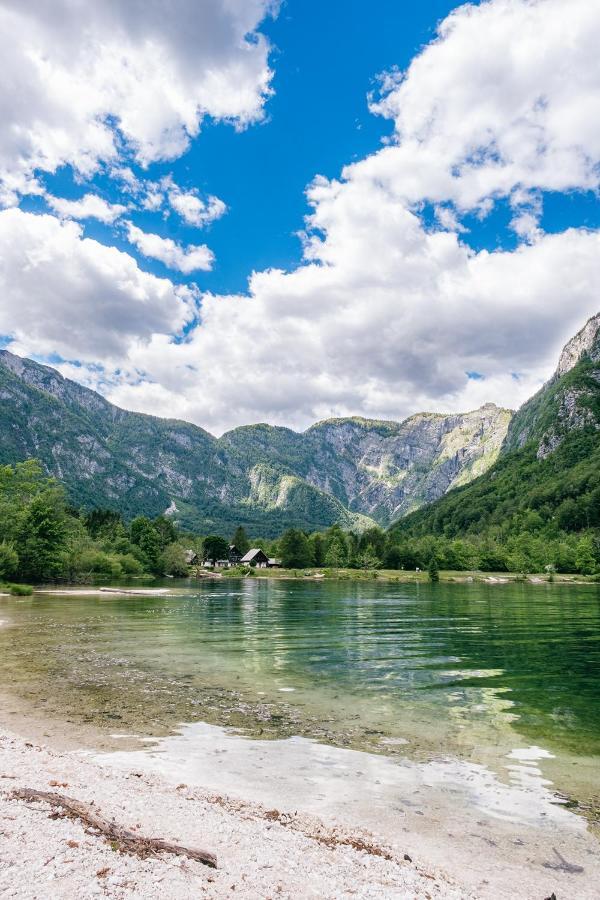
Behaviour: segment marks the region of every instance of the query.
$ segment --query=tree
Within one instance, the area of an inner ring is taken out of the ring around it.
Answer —
[[[188,565],[185,547],[177,543],[171,543],[162,551],[161,558],[162,568],[165,575],[170,575],[178,577],[185,577],[188,573]]]
[[[430,559],[428,567],[428,572],[429,578],[432,583],[435,583],[439,582],[439,571],[437,559],[434,554]]]
[[[347,553],[346,548],[339,537],[335,536],[330,542],[325,557],[325,565],[334,568],[339,568],[345,566],[347,562]]]
[[[295,529],[290,529],[283,534],[279,543],[279,550],[284,568],[305,568],[313,564],[313,558],[310,545],[307,536],[302,531]]]
[[[596,567],[596,562],[592,538],[588,536],[584,536],[578,542],[576,548],[576,556],[575,561],[577,569],[581,574],[590,575],[594,574]]]
[[[114,534],[123,524],[120,514],[112,510],[103,508],[95,508],[85,515],[84,522],[86,528],[88,532],[94,539],[107,537],[112,538]]]
[[[381,567],[381,562],[376,553],[373,545],[369,544],[357,555],[357,563],[360,568],[365,569],[376,569]]]
[[[220,536],[216,535],[210,535],[204,538],[203,550],[204,552],[204,559],[215,565],[218,559],[228,559],[229,547],[228,542]]]
[[[12,577],[17,571],[19,563],[19,558],[13,546],[3,541],[0,545],[0,579],[4,579]]]
[[[323,537],[320,533],[316,532],[310,536],[309,541],[311,545],[314,565],[319,567],[324,565],[325,561],[325,542]]]
[[[20,566],[19,575],[25,579],[35,582],[39,582],[57,577],[61,572],[63,565],[62,553],[65,549],[66,527],[66,512],[62,490],[50,489],[36,497],[30,502],[20,527],[18,539]]]
[[[398,546],[390,545],[387,549],[384,558],[384,566],[388,569],[398,569],[402,567],[403,563],[403,556],[399,547]]]
[[[130,529],[132,542],[139,547],[148,570],[159,574],[161,570],[160,552],[161,554],[161,541],[154,523],[144,516],[138,516],[131,523]]]
[[[239,526],[237,527],[232,539],[232,543],[243,557],[246,554],[250,548],[249,539],[243,526]]]
[[[170,544],[175,542],[177,539],[177,530],[171,518],[164,516],[157,516],[152,523],[157,535],[161,549],[163,549]]]
[[[381,528],[377,527],[373,527],[364,531],[361,535],[358,544],[358,548],[359,554],[364,553],[370,546],[377,558],[382,559],[385,552],[386,538],[385,534]]]

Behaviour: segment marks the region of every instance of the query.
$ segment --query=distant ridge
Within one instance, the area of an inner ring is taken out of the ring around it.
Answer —
[[[185,527],[228,535],[240,523],[254,534],[274,536],[290,525],[312,530],[336,524],[361,530],[376,521],[383,525],[485,472],[497,457],[507,432],[512,412],[488,404],[470,413],[449,415],[418,414],[401,423],[352,417],[325,420],[312,426],[303,433],[264,424],[241,426],[217,438],[194,424],[121,410],[93,391],[63,377],[54,369],[0,350],[0,463],[12,463],[30,457],[39,458],[47,471],[64,481],[73,502],[84,507],[108,506],[128,517],[141,513],[154,516],[167,510]]]

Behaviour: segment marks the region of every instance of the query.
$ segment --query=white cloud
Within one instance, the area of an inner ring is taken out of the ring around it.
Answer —
[[[102,3],[82,3],[77,0],[56,0],[51,5],[43,0],[5,0],[0,6],[0,53],[2,57],[3,90],[0,99],[0,116],[3,124],[0,140],[0,198],[6,205],[32,186],[35,170],[50,172],[67,163],[83,176],[90,176],[103,161],[117,167],[123,143],[141,165],[181,155],[207,115],[241,127],[260,118],[269,89],[268,43],[256,29],[273,4],[268,0],[179,0],[176,12],[166,0],[108,0]]]
[[[61,354],[64,358],[104,363],[115,367],[127,357],[133,344],[140,349],[157,333],[176,333],[194,317],[196,310],[196,297],[189,287],[176,287],[168,280],[143,272],[132,257],[116,249],[82,237],[81,226],[71,221],[62,221],[51,215],[36,215],[16,209],[0,211],[0,333],[11,336],[18,351],[24,354]]]
[[[214,260],[214,256],[211,250],[205,245],[191,245],[184,247],[169,238],[164,238],[156,234],[145,232],[127,221],[126,226],[129,241],[145,256],[161,261],[167,266],[186,274],[198,270],[209,271],[212,267]]]
[[[355,241],[357,223],[353,219],[350,233],[344,233],[344,210],[337,209],[338,221],[328,234],[326,252],[336,260],[325,265],[317,260],[289,274],[274,270],[252,276],[250,297],[203,297],[202,323],[182,345],[157,334],[149,344],[131,350],[128,365],[132,371],[143,371],[154,384],[126,382],[110,391],[111,400],[131,408],[188,418],[216,432],[243,422],[264,421],[302,427],[323,416],[356,414],[397,419],[419,410],[450,411],[472,408],[488,401],[516,407],[533,393],[554,368],[561,345],[597,308],[597,286],[600,275],[600,236],[582,231],[545,236],[515,252],[471,253],[451,233],[426,234],[412,213],[390,205],[375,193],[337,201],[361,216],[361,232]],[[466,372],[482,372],[484,380],[469,380]]]
[[[458,410],[487,400],[518,406],[551,372],[562,344],[598,307],[597,285],[600,278],[600,238],[597,232],[570,230],[556,236],[539,231],[540,191],[597,187],[600,156],[600,10],[585,0],[541,0],[497,0],[459,8],[441,25],[440,36],[416,58],[404,76],[388,79],[383,99],[375,109],[395,119],[396,137],[387,147],[344,169],[340,180],[315,179],[307,194],[312,208],[305,238],[305,264],[289,273],[274,270],[252,275],[249,297],[204,297],[201,324],[183,345],[157,338],[131,355],[129,363],[155,383],[117,387],[111,397],[134,408],[172,409],[216,430],[255,419],[302,426],[323,415],[357,413],[398,418],[420,409]],[[460,213],[470,209],[484,216],[498,197],[508,198],[514,210],[513,228],[526,240],[515,252],[473,252],[458,239]],[[417,214],[426,201],[435,204],[444,231],[426,230]],[[483,374],[482,381],[467,377],[473,371]]]
[[[597,3],[581,0],[497,0],[476,5],[469,4],[456,9],[440,26],[439,38],[414,59],[406,73],[385,80],[382,100],[371,107],[394,121],[395,143],[356,166],[356,172],[347,177],[380,178],[395,194],[411,202],[423,200],[453,200],[460,210],[474,209],[489,197],[509,196],[512,192],[539,188],[547,190],[594,189],[599,185],[600,133],[600,15]]]
[[[47,194],[45,198],[48,205],[62,217],[68,217],[78,219],[94,218],[108,224],[112,223],[126,211],[127,207],[120,204],[111,204],[96,194],[88,193],[78,200],[68,200]]]
[[[94,360],[105,364],[112,400],[128,407],[187,418],[216,431],[239,423],[261,420],[301,427],[333,413],[399,418],[421,409],[448,411],[472,407],[488,400],[515,406],[523,400],[550,374],[563,344],[597,308],[600,277],[600,235],[597,231],[575,230],[548,236],[539,231],[540,191],[596,187],[600,157],[600,58],[600,10],[587,0],[497,0],[460,8],[442,25],[439,38],[418,56],[402,79],[390,79],[378,110],[395,119],[396,141],[346,169],[338,180],[316,179],[307,192],[311,208],[304,245],[305,262],[293,272],[271,270],[252,275],[248,296],[204,296],[200,323],[183,340],[171,338],[188,309],[170,282],[162,281],[171,312],[150,308],[170,323],[158,328],[139,315],[139,335],[133,327],[118,336],[118,349],[99,343]],[[515,251],[475,252],[459,240],[460,215],[469,209],[484,217],[498,197],[508,198],[514,213],[513,226],[527,239]],[[433,203],[443,230],[425,228],[418,214],[425,203]],[[60,340],[58,320],[70,316],[78,328],[78,304],[72,303],[57,316],[48,344]],[[132,268],[131,285],[142,275],[131,259],[122,253]],[[467,372],[481,372],[483,379],[468,378]],[[128,294],[126,309],[136,307]]]
[[[223,216],[227,209],[223,201],[217,197],[211,195],[204,201],[196,190],[184,191],[168,179],[166,186],[168,199],[171,206],[187,224],[202,227]]]

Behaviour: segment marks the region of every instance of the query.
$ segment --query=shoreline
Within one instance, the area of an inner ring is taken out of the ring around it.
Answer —
[[[272,571],[254,570],[252,575],[220,573],[206,573],[200,576],[191,575],[186,577],[173,579],[173,585],[157,587],[134,587],[129,583],[125,586],[103,584],[75,585],[71,582],[51,586],[45,585],[33,588],[33,595],[87,597],[118,596],[177,596],[178,590],[185,587],[200,586],[208,580],[217,579],[226,581],[287,581],[327,583],[336,582],[412,584],[418,586],[432,585],[426,572],[407,572],[399,570],[336,570],[330,573],[314,572],[310,570],[290,570],[281,569]],[[589,580],[575,574],[554,575],[551,580],[546,573],[531,574],[524,576],[513,573],[485,573],[473,570],[464,572],[440,571],[440,583],[462,585],[474,584],[496,586],[524,584],[542,587],[586,586],[600,588],[600,582]],[[0,598],[11,595],[0,592]]]
[[[196,723],[165,739],[151,741],[145,751],[96,752],[76,741],[61,749],[38,730],[34,739],[25,721],[13,722],[9,731],[0,715],[0,815],[4,840],[0,864],[0,888],[19,898],[39,897],[39,887],[23,890],[38,877],[63,900],[97,896],[175,900],[200,896],[285,897],[385,897],[537,900],[552,894],[593,900],[600,875],[595,838],[586,829],[585,820],[555,802],[535,765],[537,747],[517,751],[507,767],[513,776],[511,784],[501,785],[486,768],[442,757],[425,765],[324,745],[302,738],[268,742],[239,737],[232,730]],[[56,791],[94,806],[98,813],[142,834],[216,852],[218,870],[166,854],[146,860],[113,851],[100,837],[87,835],[78,821],[47,818],[52,811],[47,805],[10,799],[11,790],[22,788]]]
[[[0,821],[2,825],[2,853],[0,857],[0,888],[5,896],[33,900],[42,896],[56,896],[66,900],[103,896],[123,900],[135,899],[186,900],[200,896],[213,898],[238,897],[333,898],[348,895],[373,898],[403,897],[477,900],[442,872],[413,861],[360,827],[350,829],[321,821],[318,817],[272,809],[262,804],[171,781],[133,766],[128,770],[100,764],[79,751],[59,752],[0,727]],[[86,832],[79,819],[53,818],[50,805],[11,798],[12,791],[25,788],[57,792],[94,806],[95,811],[144,836],[159,837],[191,847],[203,847],[217,854],[217,869],[166,853],[144,859],[114,849],[100,837]]]

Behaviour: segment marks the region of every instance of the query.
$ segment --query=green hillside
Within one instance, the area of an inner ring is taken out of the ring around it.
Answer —
[[[470,413],[444,416],[420,415],[401,423],[348,418],[320,422],[303,433],[262,424],[239,427],[218,438],[189,423],[130,412],[115,407],[98,394],[64,378],[53,369],[0,350],[0,463],[13,464],[32,458],[39,459],[46,473],[61,480],[73,504],[86,510],[99,505],[117,511],[128,520],[141,513],[152,518],[166,512],[182,527],[199,532],[229,535],[240,524],[252,534],[273,537],[292,526],[312,531],[336,524],[360,531],[376,522],[387,526],[396,516],[442,495],[449,487],[485,470],[497,457],[511,414],[490,404]]]
[[[549,383],[514,415],[500,458],[486,473],[466,486],[452,490],[445,497],[397,522],[390,530],[390,539],[399,546],[426,547],[428,552],[443,555],[449,542],[463,541],[466,554],[486,568],[491,556],[495,559],[495,568],[513,567],[519,563],[530,571],[549,566],[559,571],[592,569],[600,560],[600,315],[589,321],[598,323],[594,330],[587,324],[588,341],[581,344],[579,357],[569,369],[561,365]],[[585,564],[585,557],[593,557],[596,563]]]

